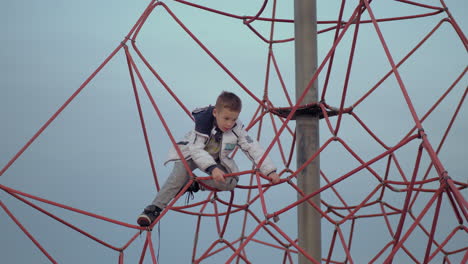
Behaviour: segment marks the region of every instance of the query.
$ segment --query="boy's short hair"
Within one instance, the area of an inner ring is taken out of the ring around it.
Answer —
[[[226,108],[232,111],[239,112],[241,112],[242,107],[242,103],[240,98],[235,94],[231,92],[223,91],[218,97],[216,101],[216,106],[215,104],[216,109],[222,110],[222,109]]]

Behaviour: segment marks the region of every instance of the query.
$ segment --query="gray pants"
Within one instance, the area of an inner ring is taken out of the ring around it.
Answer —
[[[153,201],[152,204],[162,209],[164,209],[167,205],[189,181],[190,177],[188,172],[181,161],[176,161],[172,171]],[[238,177],[229,177],[225,178],[225,182],[220,182],[213,180],[204,180],[203,183],[209,186],[217,189],[221,191],[228,191],[233,190],[236,186],[238,181]],[[189,166],[191,171],[192,171],[198,168],[196,164],[192,160],[188,160],[187,162]]]

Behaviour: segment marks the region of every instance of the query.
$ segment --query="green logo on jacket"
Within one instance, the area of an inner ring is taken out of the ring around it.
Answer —
[[[236,144],[228,143],[226,143],[225,150],[233,150],[235,148]]]

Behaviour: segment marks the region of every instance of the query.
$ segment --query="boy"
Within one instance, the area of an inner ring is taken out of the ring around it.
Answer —
[[[250,160],[258,164],[264,153],[258,142],[249,137],[238,118],[242,107],[240,98],[233,93],[224,91],[218,97],[215,105],[197,109],[192,112],[195,120],[195,128],[185,136],[185,140],[177,143],[191,170],[199,169],[211,175],[212,180],[203,181],[203,184],[222,191],[234,190],[238,181],[238,176],[224,178],[224,173],[234,173],[239,171],[238,167],[229,156],[236,146],[240,147]],[[141,226],[148,226],[158,217],[160,213],[187,183],[190,179],[189,175],[176,151],[173,147],[170,152],[168,161],[175,161],[173,170],[151,204],[147,206],[136,222]],[[267,176],[274,185],[280,181],[275,167],[270,158],[266,157],[260,168],[261,173]],[[198,190],[197,181],[189,187]]]

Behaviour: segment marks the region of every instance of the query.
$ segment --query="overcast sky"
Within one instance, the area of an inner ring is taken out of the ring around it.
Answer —
[[[0,178],[0,184],[53,201],[130,224],[135,224],[137,216],[156,194],[124,53],[120,51]],[[0,170],[4,167],[37,131],[63,104],[121,42],[147,6],[148,1],[109,0],[55,1],[2,1],[0,16],[1,48],[0,59]],[[163,8],[158,6],[145,25],[135,43],[188,110],[213,103],[222,89],[237,92],[245,104],[240,118],[248,124],[258,104],[184,32]],[[213,14],[171,1],[165,1],[171,10],[256,97],[263,98],[268,46],[260,40],[239,20]],[[419,117],[423,116],[466,68],[468,60],[467,52],[451,25],[445,23],[400,69],[401,76]],[[0,199],[54,259],[61,263],[117,263],[118,254],[35,210],[2,191]],[[355,113],[389,146],[395,146],[415,124],[395,78],[391,77],[355,108]],[[391,69],[373,26],[361,25],[345,106],[353,105]],[[160,263],[189,263],[192,253],[196,218],[170,211],[160,223],[161,233],[153,232],[155,247],[160,244]],[[399,61],[447,15],[441,14],[432,17],[379,24],[395,61]],[[0,209],[0,256],[4,263],[49,263],[47,259],[4,211]],[[466,184],[468,111],[464,104],[439,155],[445,168],[453,179]],[[367,263],[390,239],[384,218],[357,220],[352,256],[355,263]],[[126,243],[137,231],[43,204],[36,204],[103,240],[118,247]],[[143,75],[167,123],[177,140],[193,127],[192,121],[149,72],[144,70]],[[440,106],[424,121],[423,126],[433,147],[437,148],[460,99],[467,88],[468,78],[465,74]],[[142,104],[159,180],[164,181],[171,167],[163,165],[170,142],[147,98],[142,96]],[[347,114],[338,134],[365,162],[385,151]],[[328,105],[339,107],[353,31],[352,27],[338,48],[326,98]],[[360,164],[336,141],[321,154],[321,168],[330,180],[337,179]],[[380,183],[367,171],[363,171],[335,186],[349,206],[358,204]],[[273,46],[285,85],[294,99],[294,44],[290,42]],[[373,1],[374,13],[379,18],[421,14],[429,10],[391,1]],[[237,15],[254,15],[264,1],[209,1],[199,3]],[[266,195],[269,213],[279,210],[295,201],[297,193],[286,183],[269,190]],[[282,251],[251,243],[248,248],[252,263],[281,263]],[[458,225],[449,203],[445,199],[436,237],[439,243]],[[405,177],[412,177],[419,140],[396,152]],[[447,0],[446,4],[463,31],[468,31],[467,1]],[[337,20],[340,2],[336,1],[318,1],[318,20]],[[288,104],[276,75],[272,73],[269,80],[269,98],[279,108]],[[291,238],[296,238],[296,212],[294,208],[282,215],[278,224]],[[198,250],[205,250],[217,237],[212,219],[204,222]],[[318,44],[319,65],[330,49],[335,31],[319,35]],[[418,243],[424,236],[421,231],[415,231],[406,244],[421,260],[426,246]],[[125,263],[136,263],[145,240],[142,234],[126,252]],[[330,223],[322,221],[322,257],[328,254],[333,227]],[[227,239],[239,237],[243,215],[237,214],[231,219]],[[294,37],[293,24],[275,24],[276,39]],[[293,19],[292,1],[280,1],[276,17]],[[447,250],[454,250],[468,244],[467,234],[459,232],[447,245]],[[384,201],[401,209],[405,195],[388,191]],[[261,144],[267,147],[273,137],[271,122],[267,119],[262,130]],[[343,205],[329,189],[321,195],[323,200],[337,206]],[[413,210],[418,214],[430,198],[430,194],[421,194]],[[322,119],[320,134],[322,144],[333,136]],[[270,24],[255,21],[254,26],[265,36],[269,36]],[[280,169],[285,168],[276,145],[270,154]],[[223,253],[202,263],[221,263],[231,255]],[[373,169],[384,176],[387,158],[376,163]],[[281,139],[287,156],[290,148],[291,137],[285,132]],[[422,179],[430,161],[424,154],[418,179]],[[236,156],[241,169],[250,169],[250,163],[240,154]],[[343,261],[345,256],[341,247],[334,250],[334,259]],[[246,191],[236,190],[236,202],[246,201]],[[263,214],[257,201],[251,208],[263,221]],[[348,20],[353,8],[350,3],[342,19]],[[431,227],[433,208],[423,222]],[[402,180],[393,166],[391,180]],[[360,215],[377,212],[375,207],[361,211]],[[451,257],[452,263],[459,263],[462,253]],[[398,260],[408,264],[409,258],[401,253]],[[198,193],[195,201],[205,198],[208,193]],[[323,86],[325,72],[319,76],[319,87]],[[440,7],[440,2],[434,0],[423,2]],[[257,239],[269,239],[265,232],[260,232]],[[263,16],[272,16],[270,3]],[[241,184],[248,185],[248,177],[242,177]],[[249,222],[247,233],[257,226]],[[221,198],[229,199],[228,193],[219,193]],[[394,227],[399,218],[391,218]],[[349,232],[349,222],[342,229]],[[433,169],[428,177],[436,177]],[[338,120],[332,117],[333,127]],[[433,263],[442,262],[439,256]],[[145,263],[151,263],[149,254]],[[438,188],[435,184],[426,187]]]

